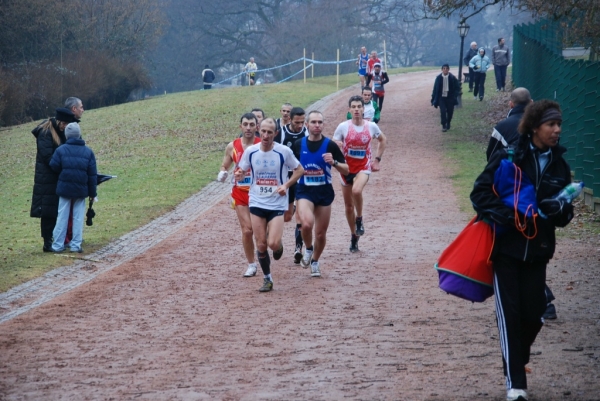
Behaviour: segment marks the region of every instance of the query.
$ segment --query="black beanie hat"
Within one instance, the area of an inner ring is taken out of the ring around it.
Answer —
[[[66,108],[58,108],[54,111],[56,111],[55,119],[58,121],[66,122],[67,123],[76,122],[80,122],[79,121],[75,116],[72,111]]]

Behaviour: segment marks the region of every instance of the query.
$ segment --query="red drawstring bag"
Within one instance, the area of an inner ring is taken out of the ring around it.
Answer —
[[[490,259],[494,244],[495,235],[491,226],[483,220],[477,221],[476,215],[455,239],[441,254],[435,267],[439,274],[439,287],[445,292],[473,302],[482,302],[493,295],[493,271]]]

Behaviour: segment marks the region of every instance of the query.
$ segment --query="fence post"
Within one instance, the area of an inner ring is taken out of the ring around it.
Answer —
[[[336,90],[339,90],[339,79],[340,69],[339,65],[340,57],[340,52],[338,47],[337,52],[337,61],[336,68]]]
[[[312,52],[311,59],[312,59],[311,70],[311,79],[314,79],[314,62],[315,58],[314,56],[314,52]]]
[[[303,66],[304,84],[306,84],[306,50],[304,47],[303,52]]]
[[[387,65],[387,58],[386,45],[386,41],[384,38],[383,45],[384,61],[384,65],[383,67],[386,72],[388,70]]]

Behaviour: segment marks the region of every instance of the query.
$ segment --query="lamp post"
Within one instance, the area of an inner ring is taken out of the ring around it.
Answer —
[[[463,18],[459,23],[458,28],[459,35],[461,39],[460,52],[459,67],[458,74],[459,88],[458,99],[458,103],[457,107],[462,107],[462,80],[463,78],[462,73],[463,57],[464,39],[467,35],[470,27]],[[470,80],[474,77],[469,77]]]

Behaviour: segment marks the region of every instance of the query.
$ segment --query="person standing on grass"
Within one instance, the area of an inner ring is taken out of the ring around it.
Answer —
[[[212,69],[211,70],[208,64],[207,64],[202,72],[203,88],[204,90],[208,90],[212,88],[212,84],[216,77]]]
[[[436,108],[440,108],[442,131],[445,132],[450,129],[454,108],[457,103],[458,105],[457,97],[460,90],[460,85],[456,77],[449,72],[449,65],[445,63],[442,67],[442,73],[436,77],[432,93],[431,104]]]
[[[473,57],[469,63],[470,68],[472,68],[474,72],[475,81],[474,86],[474,92],[473,92],[475,101],[479,96],[479,100],[482,101],[484,97],[485,87],[486,73],[489,68],[490,64],[490,60],[485,54],[485,50],[482,46],[478,51],[477,55]]]
[[[58,181],[55,193],[59,196],[58,214],[53,234],[52,252],[61,252],[65,250],[64,242],[66,236],[69,216],[72,207],[73,225],[72,224],[73,236],[69,243],[70,251],[82,253],[83,229],[85,213],[86,199],[92,200],[96,197],[97,179],[96,159],[92,150],[85,145],[85,141],[81,137],[80,126],[75,122],[67,125],[65,131],[66,143],[58,148],[54,153],[50,162],[50,167],[58,176]]]
[[[58,214],[59,197],[55,194],[58,181],[58,176],[50,166],[51,159],[57,148],[66,142],[64,130],[69,123],[78,121],[72,111],[66,108],[57,108],[55,116],[43,122],[31,131],[36,139],[36,154],[34,182],[30,213],[30,217],[40,218],[40,228],[43,241],[43,252],[52,252],[53,232]]]
[[[505,91],[506,81],[507,68],[510,63],[510,52],[509,48],[505,44],[505,38],[498,38],[498,45],[494,46],[492,50],[492,63],[494,66],[494,70],[496,81],[497,88],[496,91]]]
[[[307,246],[300,264],[305,268],[311,267],[311,277],[321,277],[319,259],[325,247],[326,241],[326,233],[330,222],[331,208],[335,195],[332,183],[332,168],[337,170],[342,175],[347,175],[349,171],[342,152],[336,143],[323,136],[324,119],[322,113],[318,111],[313,111],[308,114],[306,120],[309,136],[296,141],[293,146],[294,154],[301,164],[304,170],[304,174],[297,183],[296,194],[299,215],[302,226],[302,237]],[[313,249],[313,227],[315,231]]]
[[[386,137],[375,123],[364,120],[364,102],[362,96],[352,96],[348,103],[352,119],[339,124],[334,133],[333,139],[343,151],[344,156],[349,168],[349,174],[341,175],[342,191],[344,200],[346,217],[351,233],[350,252],[358,252],[358,238],[364,234],[363,215],[363,197],[362,193],[368,181],[371,171],[379,171],[381,159],[386,147]],[[376,157],[372,161],[371,140],[376,139],[379,143]]]
[[[249,206],[249,194],[251,174],[248,168],[244,173],[242,180],[234,180],[231,193],[232,203],[232,207],[235,211],[239,222],[242,235],[242,243],[244,251],[248,264],[247,270],[242,277],[252,277],[256,275],[257,270],[257,266],[255,262],[253,237],[251,220]],[[255,144],[260,143],[260,140],[255,134],[257,130],[257,121],[256,116],[252,113],[245,113],[240,120],[240,127],[242,130],[242,137],[234,140],[227,145],[221,167],[216,180],[220,182],[225,182],[228,176],[228,172],[232,164],[237,168],[243,154],[247,148]]]
[[[279,260],[283,253],[282,237],[283,233],[283,215],[288,205],[288,188],[298,180],[303,175],[304,170],[289,147],[273,142],[276,134],[276,124],[273,118],[266,118],[260,125],[260,143],[250,146],[245,150],[234,174],[236,181],[244,180],[246,170],[250,169],[251,173],[249,196],[249,205],[253,233],[256,244],[258,260],[264,275],[263,285],[258,291],[267,293],[273,289],[273,285],[268,248],[273,249],[273,259]],[[287,172],[293,170],[291,177],[287,180]]]
[[[255,85],[256,76],[256,72],[258,69],[254,57],[250,57],[249,61],[245,66],[243,70],[245,73],[246,71],[249,81],[249,85],[251,86]]]
[[[477,44],[474,40],[470,45],[470,47],[467,53],[463,59],[463,61],[464,65],[468,67],[469,71],[469,92],[473,92],[474,80],[474,72],[472,68],[471,68],[469,64],[471,59],[476,55],[478,51]]]

